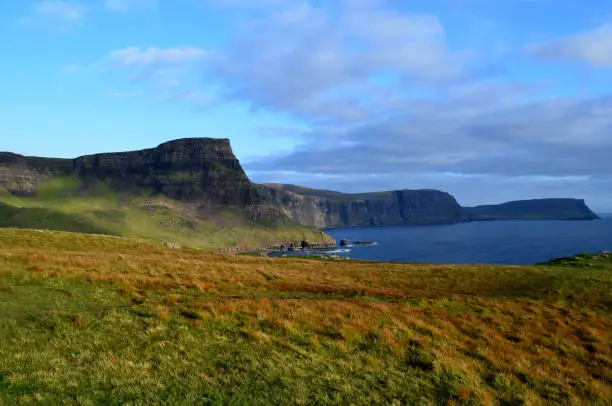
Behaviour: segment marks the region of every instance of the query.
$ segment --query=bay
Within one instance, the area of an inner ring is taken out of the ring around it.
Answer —
[[[514,264],[518,265],[545,262],[551,259],[586,252],[612,251],[612,218],[604,218],[599,220],[587,221],[497,221],[464,223],[444,225],[381,227],[347,228],[329,229],[325,231],[338,241],[345,239],[352,241],[374,241],[376,245],[354,245],[343,252],[336,253],[352,259],[449,264]]]

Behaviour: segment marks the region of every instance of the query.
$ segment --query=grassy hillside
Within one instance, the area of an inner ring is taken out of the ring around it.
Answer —
[[[98,180],[84,181],[75,176],[54,178],[41,184],[35,197],[15,197],[0,186],[0,227],[30,228],[103,234],[170,242],[174,245],[210,249],[233,248],[245,250],[260,248],[274,244],[280,240],[307,241],[332,240],[328,236],[310,228],[280,221],[272,222],[250,221],[239,211],[203,212],[191,205],[164,197],[153,197],[152,191],[144,191],[116,193],[109,184]]]
[[[422,265],[218,255],[187,249],[170,249],[160,244],[112,237],[44,231],[0,229],[0,404],[36,403],[49,404],[496,404],[508,405],[611,404],[612,392],[612,257],[584,256],[546,265],[526,267]]]

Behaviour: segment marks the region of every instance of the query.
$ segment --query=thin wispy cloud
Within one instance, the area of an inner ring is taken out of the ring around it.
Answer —
[[[142,49],[138,47],[128,47],[123,49],[112,51],[108,57],[108,62],[124,67],[148,66],[155,65],[174,65],[199,60],[205,56],[205,51],[197,47],[184,46],[173,48],[165,48],[151,47]]]
[[[115,90],[113,91],[108,93],[108,96],[115,98],[122,99],[127,99],[140,97],[144,95],[145,94],[144,92],[139,90],[137,91],[125,91]]]
[[[176,101],[198,105],[210,104],[216,96],[198,84],[198,79],[203,60],[207,54],[205,50],[199,47],[192,46],[162,47],[139,47],[131,46],[112,51],[104,58],[88,65],[69,65],[63,68],[63,72],[73,74],[80,73],[94,75],[106,75],[122,82],[119,86],[133,89],[128,91],[122,90],[114,90],[108,93],[111,97],[122,98],[132,98],[145,96],[161,102]]]
[[[168,47],[167,48],[153,47],[144,48],[134,47],[129,47],[113,51],[103,60],[95,64],[101,70],[114,73],[124,78],[131,83],[154,89],[153,93],[163,93],[162,98],[169,98],[168,91],[173,95],[186,93],[188,91],[194,91],[196,79],[198,72],[197,68],[207,53],[201,48],[192,46]]]
[[[594,29],[550,41],[549,43],[532,44],[527,47],[528,53],[539,58],[556,61],[576,62],[588,64],[599,67],[612,68],[612,23],[606,23]]]
[[[147,72],[160,75],[170,74],[195,63],[203,59],[206,55],[205,50],[201,48],[192,46],[184,46],[163,48],[154,46],[142,48],[134,46],[130,46],[125,48],[114,50],[102,59],[93,63],[87,64],[72,64],[64,67],[63,71],[68,73],[75,72],[101,72],[116,71]]]
[[[158,9],[159,4],[159,0],[106,0],[106,7],[109,11],[116,12],[146,11],[154,11]]]
[[[24,25],[37,24],[67,24],[76,25],[81,23],[88,10],[86,6],[80,3],[60,0],[45,0],[36,2],[31,6],[29,14],[21,18],[19,22]]]

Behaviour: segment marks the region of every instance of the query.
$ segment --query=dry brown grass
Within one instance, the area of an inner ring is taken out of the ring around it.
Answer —
[[[414,347],[425,349],[434,355],[440,369],[462,371],[471,376],[485,379],[504,379],[519,386],[528,381],[569,385],[588,399],[600,395],[612,400],[612,353],[609,348],[612,341],[612,321],[608,315],[597,314],[570,306],[529,302],[519,303],[509,300],[453,297],[442,301],[435,300],[419,306],[403,303],[367,303],[327,300],[230,299],[197,302],[195,306],[204,317],[227,318],[241,322],[241,328],[255,337],[278,340],[288,345],[295,334],[308,333],[312,346],[317,346],[321,339],[334,339],[343,348],[359,346],[364,337],[373,336],[383,341],[386,347],[398,357],[406,357],[407,351]],[[480,388],[480,395],[490,398],[496,391]]]

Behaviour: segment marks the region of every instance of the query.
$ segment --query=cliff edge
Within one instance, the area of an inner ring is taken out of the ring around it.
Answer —
[[[513,201],[497,205],[485,205],[473,207],[466,207],[465,209],[471,221],[496,220],[591,220],[600,218],[586,205],[584,200],[580,199],[562,198],[552,198],[548,199],[540,199]]]
[[[467,221],[467,214],[451,194],[435,190],[400,190],[384,192],[349,194],[326,190],[310,189],[294,185],[267,184],[257,187],[263,200],[269,202],[287,216],[300,224],[316,226],[320,228],[366,226],[378,226],[455,223]]]
[[[226,207],[245,207],[259,202],[257,193],[232,150],[228,139],[192,138],[176,140],[164,143],[155,148],[128,152],[106,153],[84,156],[73,159],[61,159],[26,157],[10,153],[0,153],[0,185],[16,196],[33,196],[37,194],[39,184],[53,177],[75,175],[84,180],[93,178],[107,180],[114,189],[121,192],[128,192],[135,189],[148,189],[156,193],[162,194],[172,199]]]
[[[154,148],[135,151],[97,154],[68,159],[28,157],[6,152],[0,153],[0,227],[18,227],[91,232],[163,240],[175,245],[203,247],[239,247],[251,249],[274,245],[282,241],[335,246],[333,239],[317,230],[294,223],[277,208],[262,200],[257,188],[249,179],[232,151],[229,139],[188,138],[166,142]]]

